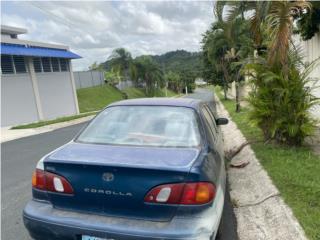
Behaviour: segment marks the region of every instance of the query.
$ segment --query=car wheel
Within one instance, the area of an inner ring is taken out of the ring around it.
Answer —
[[[223,232],[224,218],[222,214],[218,230],[216,236],[215,240],[222,240],[223,238]],[[212,240],[214,240],[213,238]]]

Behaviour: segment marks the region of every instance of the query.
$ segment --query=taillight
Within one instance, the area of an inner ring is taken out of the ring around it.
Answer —
[[[214,199],[215,195],[215,187],[212,183],[206,182],[198,182],[194,183],[187,183],[167,184],[158,186],[152,189],[145,197],[145,202],[153,203],[172,204],[196,205],[209,203]]]
[[[64,177],[48,172],[44,171],[45,170],[36,169],[32,177],[32,187],[42,190],[46,191],[62,193],[67,194],[73,194],[73,190],[70,184]]]

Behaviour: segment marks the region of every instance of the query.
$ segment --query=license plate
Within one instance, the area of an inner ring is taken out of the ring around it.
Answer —
[[[82,240],[115,240],[111,238],[101,238],[92,236],[82,235]]]

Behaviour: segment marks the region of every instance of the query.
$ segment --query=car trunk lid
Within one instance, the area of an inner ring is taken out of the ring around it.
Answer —
[[[121,146],[70,143],[51,155],[44,161],[45,169],[66,178],[72,186],[74,191],[74,195],[67,195],[55,193],[49,193],[50,200],[54,207],[79,211],[90,212],[98,214],[154,220],[161,221],[166,221],[172,218],[178,206],[155,204],[148,204],[144,202],[144,198],[150,189],[158,185],[169,183],[175,183],[184,182],[187,177],[193,163],[196,159],[199,152],[196,148],[192,149],[182,148],[165,148]]]

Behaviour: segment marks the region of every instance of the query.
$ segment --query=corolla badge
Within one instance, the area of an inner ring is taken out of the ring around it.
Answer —
[[[87,188],[84,188],[84,192],[88,193],[99,194],[111,195],[118,196],[126,196],[131,197],[134,195],[130,192],[125,192],[117,191],[106,189]]]
[[[112,173],[106,172],[107,173],[103,173],[102,178],[103,180],[109,182],[114,180],[114,175]]]

